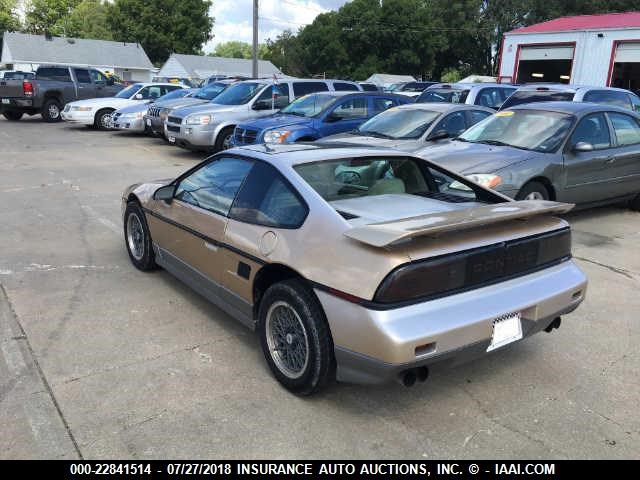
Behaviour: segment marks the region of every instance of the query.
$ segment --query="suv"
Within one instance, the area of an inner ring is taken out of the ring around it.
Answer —
[[[165,125],[165,136],[169,142],[190,150],[218,151],[231,147],[235,126],[239,123],[271,115],[289,104],[291,100],[311,93],[323,91],[362,91],[358,83],[338,80],[292,79],[281,80],[277,83],[264,79],[240,81],[229,87],[212,101],[207,104],[177,109],[168,116]]]
[[[484,106],[495,110],[499,108],[507,98],[517,90],[516,86],[494,83],[440,83],[432,86],[426,90],[416,99],[416,103],[459,103],[463,104]]]
[[[26,78],[6,79],[0,80],[0,112],[9,120],[16,121],[21,119],[24,114],[32,115],[41,114],[43,119],[47,122],[56,122],[61,120],[61,111],[68,102],[98,97],[109,97],[114,95],[123,88],[119,85],[115,85],[113,79],[105,76],[102,72],[91,68],[80,68],[65,66],[42,66],[37,69],[35,79]]]
[[[405,83],[393,90],[393,93],[401,94],[410,97],[415,97],[419,96],[422,92],[432,86],[437,84],[437,82],[429,81],[414,81],[412,82]]]
[[[556,84],[537,84],[522,85],[509,99],[507,99],[501,107],[501,109],[509,108],[520,104],[553,101],[562,101],[589,102],[626,108],[631,110],[640,111],[640,98],[632,92],[624,89],[609,87],[581,86],[576,85]]]
[[[258,143],[290,143],[304,141],[313,141],[327,136],[354,130],[369,118],[392,107],[408,103],[410,99],[405,96],[379,92],[320,92],[297,99],[277,114],[238,125],[235,129],[233,143],[239,145]]]

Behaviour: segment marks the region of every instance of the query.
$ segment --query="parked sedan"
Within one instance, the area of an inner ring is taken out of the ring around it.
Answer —
[[[240,147],[219,153],[173,180],[133,185],[124,191],[122,200],[125,244],[132,262],[140,271],[163,267],[250,328],[258,331],[265,359],[279,383],[301,396],[315,393],[333,379],[366,384],[397,380],[408,386],[427,378],[431,366],[457,363],[499,349],[539,331],[558,328],[561,315],[575,310],[585,297],[587,279],[571,259],[569,224],[550,215],[565,212],[572,206],[548,201],[513,201],[430,162],[387,149],[331,148],[313,144]]]
[[[493,109],[469,105],[451,104],[417,104],[411,103],[389,109],[368,120],[355,130],[323,138],[322,142],[387,147],[412,152],[422,149],[429,145],[433,145],[446,139],[456,137],[471,126],[493,114]]]
[[[296,100],[275,115],[240,124],[235,128],[233,140],[234,145],[243,145],[255,143],[290,143],[300,141],[313,141],[328,135],[353,130],[369,118],[386,109],[409,102],[407,98],[402,96],[382,93],[333,91],[335,92],[321,92],[305,96]]]
[[[111,128],[111,114],[117,109],[143,102],[147,104],[154,101],[169,92],[178,89],[187,88],[183,85],[166,83],[136,83],[122,90],[114,97],[108,97],[94,98],[67,103],[61,115],[63,120],[105,130]]]
[[[590,103],[568,102],[547,102],[522,105],[499,112],[474,126],[449,143],[421,150],[420,155],[443,164],[486,186],[517,199],[550,199],[587,206],[597,204],[630,200],[632,209],[640,210],[640,116],[627,109]]]
[[[183,98],[196,91],[196,89],[176,89],[160,97],[153,104],[147,104],[142,102],[116,110],[111,116],[111,127],[118,130],[140,133],[144,133],[149,131],[149,126],[145,119],[149,109],[154,108],[159,104]]]

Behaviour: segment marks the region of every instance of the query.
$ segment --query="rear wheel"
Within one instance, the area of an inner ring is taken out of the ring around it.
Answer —
[[[228,149],[232,147],[232,142],[234,130],[234,127],[226,127],[219,133],[215,143],[215,150],[216,152]]]
[[[3,113],[3,115],[7,120],[12,121],[18,121],[22,118],[23,114],[23,112],[11,111],[7,111]]]
[[[267,289],[260,304],[258,326],[262,349],[266,360],[275,377],[285,388],[298,395],[310,395],[324,388],[335,376],[335,364],[333,344],[328,324],[320,304],[313,294],[299,280],[289,280],[272,285]]]
[[[131,261],[136,268],[143,271],[149,271],[157,268],[149,229],[142,209],[138,203],[134,201],[128,202],[124,217],[124,233],[127,250]]]
[[[43,105],[41,115],[45,122],[52,123],[61,121],[61,103],[56,99],[47,99]]]
[[[97,112],[95,118],[94,123],[95,127],[101,130],[107,130],[111,128],[111,115],[114,110],[110,109],[105,109]]]
[[[525,185],[521,189],[516,196],[516,200],[549,200],[550,196],[549,192],[546,186],[539,182],[535,181],[531,181]]]

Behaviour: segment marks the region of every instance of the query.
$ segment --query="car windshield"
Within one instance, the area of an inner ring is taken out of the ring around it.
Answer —
[[[132,97],[134,93],[136,93],[142,86],[142,84],[134,84],[120,91],[116,96],[118,98],[124,98],[128,99]]]
[[[307,95],[296,100],[279,112],[281,113],[305,117],[312,117],[317,115],[326,109],[330,105],[335,102],[336,97],[325,95],[310,94],[312,95]]]
[[[195,98],[206,100],[211,100],[218,96],[228,85],[223,83],[215,82],[217,83],[211,83],[206,86],[200,90],[197,94],[193,95],[194,99]]]
[[[507,110],[499,112],[475,125],[459,136],[456,140],[477,143],[483,143],[491,145],[506,146],[542,152],[554,152],[565,139],[575,119],[573,115],[558,112],[524,109],[522,110]]]
[[[368,199],[378,196],[401,195],[414,195],[441,199],[445,198],[452,199],[451,195],[455,195],[457,201],[475,201],[476,197],[471,184],[461,179],[457,180],[419,159],[408,157],[369,157],[365,158],[351,158],[305,163],[294,166],[295,171],[324,199],[346,218],[353,218],[363,211],[373,210],[382,204],[363,201],[359,198]],[[462,190],[458,187],[462,183],[468,190]],[[398,215],[408,214],[399,210]],[[443,197],[445,193],[450,196]]]
[[[431,88],[431,89],[426,90],[420,95],[416,101],[418,103],[455,103],[464,104],[469,93],[469,89],[446,89],[442,88],[438,89]]]
[[[440,115],[440,113],[421,109],[396,109],[392,108],[377,115],[366,122],[359,127],[356,133],[367,136],[379,136],[384,138],[399,139],[415,139],[420,138]]]
[[[187,89],[176,89],[162,96],[155,100],[155,102],[160,102],[162,101],[174,99],[181,98],[189,94],[189,90]]]
[[[258,94],[261,89],[265,84],[253,82],[243,82],[231,86],[217,96],[211,103],[225,105],[242,105],[247,103]]]
[[[555,101],[572,101],[576,93],[569,91],[535,90],[520,90],[509,96],[502,106],[502,109],[509,108],[520,104],[540,102]]]

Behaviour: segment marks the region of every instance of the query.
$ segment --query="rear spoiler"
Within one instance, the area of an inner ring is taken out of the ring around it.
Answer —
[[[375,247],[386,247],[401,240],[424,236],[435,236],[446,232],[463,230],[510,221],[517,219],[527,219],[531,217],[547,214],[564,214],[573,208],[574,204],[563,203],[541,200],[523,200],[489,205],[459,210],[428,214],[390,221],[370,224],[353,228],[343,233],[348,237]]]

